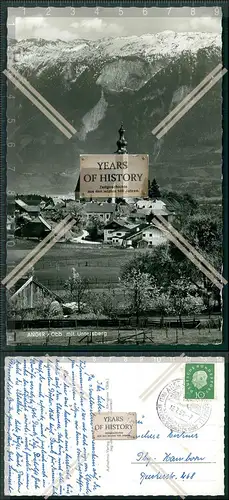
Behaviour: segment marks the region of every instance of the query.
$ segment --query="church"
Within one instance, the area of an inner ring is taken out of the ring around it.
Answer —
[[[118,154],[122,155],[124,154],[128,154],[127,147],[127,142],[124,135],[125,134],[125,130],[122,123],[120,128],[118,132],[119,132],[119,138],[117,141],[116,146],[117,144],[117,149],[114,154]],[[81,198],[80,193],[80,175],[79,175],[75,190],[75,202],[86,201]],[[102,202],[100,201],[107,201],[107,197],[99,197],[100,198],[96,201]],[[112,203],[114,204],[116,198],[114,194],[112,197]],[[92,198],[94,199],[95,202],[96,198]]]
[[[159,187],[156,180],[148,181],[148,196],[143,198],[122,198],[127,209],[125,216],[119,209],[118,200],[113,194],[113,198],[106,199],[100,198],[99,199],[93,198],[90,202],[80,197],[80,175],[75,189],[75,201],[84,203],[85,211],[87,215],[87,219],[96,215],[104,224],[104,243],[109,245],[129,247],[138,246],[146,246],[150,247],[166,243],[166,236],[153,224],[153,218],[158,215],[164,217],[168,222],[172,222],[174,216],[174,212],[168,210],[164,201],[162,201]],[[114,154],[128,154],[127,149],[127,142],[124,136],[125,131],[122,124],[119,130],[119,139],[117,142],[117,150]]]

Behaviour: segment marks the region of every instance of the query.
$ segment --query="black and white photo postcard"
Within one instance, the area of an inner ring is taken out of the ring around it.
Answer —
[[[228,76],[225,57],[224,16],[223,6],[161,7],[84,7],[70,6],[46,7],[9,7],[7,21],[7,66],[3,72],[7,88],[7,217],[7,271],[1,282],[6,291],[7,324],[6,341],[8,346],[99,346],[143,345],[147,346],[218,345],[223,343],[225,326],[223,305],[227,288],[227,275],[225,270],[224,233],[227,193],[225,178],[227,148],[224,144],[224,98]]]

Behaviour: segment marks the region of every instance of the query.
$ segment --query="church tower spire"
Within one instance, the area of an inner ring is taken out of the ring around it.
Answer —
[[[119,134],[119,138],[116,144],[117,144],[117,148],[116,154],[128,154],[127,149],[127,142],[124,135],[125,134],[125,130],[123,126],[123,123],[121,123],[121,126],[118,132]]]

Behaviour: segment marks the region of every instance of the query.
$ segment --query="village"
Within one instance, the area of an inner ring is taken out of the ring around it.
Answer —
[[[73,196],[44,196],[36,194],[18,195],[14,193],[8,194],[7,229],[7,261],[9,271],[19,263],[19,256],[24,256],[55,229],[58,224],[68,215],[75,222],[40,260],[25,275],[20,277],[8,293],[8,331],[22,330],[38,331],[42,328],[62,328],[105,328],[106,332],[113,328],[113,342],[120,338],[120,331],[126,333],[128,340],[130,332],[149,334],[148,341],[152,342],[152,334],[158,326],[159,344],[163,333],[168,340],[168,330],[175,335],[178,344],[177,329],[189,329],[189,334],[196,335],[196,328],[207,328],[209,333],[213,330],[213,340],[218,340],[221,334],[221,297],[218,289],[167,237],[168,233],[157,221],[162,220],[164,224],[173,224],[196,247],[208,256],[212,254],[212,265],[221,266],[221,222],[220,207],[199,202],[188,193],[162,192],[156,179],[144,181],[144,189],[139,190],[137,197],[119,196],[115,188],[96,197],[96,190],[92,196],[89,188],[84,188],[89,179],[93,184],[92,171],[86,169],[78,178]],[[127,155],[127,142],[124,136],[125,129],[120,125],[116,155]],[[116,163],[102,162],[98,163],[100,170],[125,168],[125,162]],[[86,160],[84,155],[81,159],[85,169]],[[147,157],[142,155],[140,161],[147,162]]]
[[[212,327],[217,339],[221,335],[220,308],[220,299],[213,285],[204,281],[204,288],[196,287],[197,276],[195,266],[187,266],[187,258],[181,260],[169,243],[164,233],[159,230],[154,223],[156,215],[161,216],[170,223],[176,224],[180,220],[190,218],[196,204],[190,196],[174,194],[174,200],[169,196],[163,198],[157,180],[153,179],[149,184],[148,197],[135,199],[112,198],[95,200],[82,199],[78,180],[73,199],[67,198],[34,195],[8,196],[7,232],[8,236],[8,253],[29,244],[31,249],[46,237],[66,215],[70,214],[75,221],[73,228],[55,245],[59,264],[56,270],[50,249],[50,265],[44,263],[43,268],[53,266],[49,279],[42,278],[41,261],[28,273],[19,279],[8,298],[8,317],[9,331],[35,331],[38,339],[42,328],[57,326],[63,325],[62,321],[70,321],[67,327],[74,331],[74,326],[99,329],[101,342],[101,331],[106,332],[115,328],[119,335],[122,330],[128,335],[137,329],[150,330],[151,334],[160,328],[160,339],[168,331],[176,331],[179,324],[183,331],[185,326],[195,332],[198,325],[210,334]],[[183,201],[176,205],[176,197]]]
[[[104,201],[87,201],[80,198],[78,183],[75,192],[75,200],[66,200],[59,197],[49,198],[47,202],[41,200],[39,204],[35,204],[35,200],[31,197],[26,195],[19,197],[8,195],[7,229],[9,237],[13,235],[17,238],[42,239],[54,229],[56,224],[68,213],[77,219],[77,226],[72,232],[65,235],[64,240],[74,243],[100,243],[131,248],[136,247],[149,247],[164,243],[167,239],[154,225],[152,221],[154,215],[162,215],[168,222],[172,222],[175,214],[167,209],[166,204],[160,198],[160,192],[155,178],[150,185],[150,198],[126,201],[122,199],[110,198]]]

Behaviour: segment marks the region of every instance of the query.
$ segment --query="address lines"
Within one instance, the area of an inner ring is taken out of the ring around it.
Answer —
[[[41,8],[43,7],[32,8],[20,7],[16,9],[11,7],[9,10],[11,20],[8,25],[15,25],[15,19],[18,17],[33,17],[38,16],[47,17],[77,17],[84,18],[97,16],[102,18],[119,17],[135,17],[139,18],[150,17],[164,17],[162,18],[170,17],[174,18],[191,17],[220,17],[222,12],[221,7],[227,7],[228,5],[226,1],[220,6],[208,7],[206,13],[206,9],[198,6],[194,6],[179,8],[181,7],[144,7],[146,6],[138,7],[129,7],[125,6],[115,7],[65,7],[65,4],[61,7],[51,7]]]

